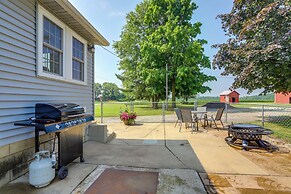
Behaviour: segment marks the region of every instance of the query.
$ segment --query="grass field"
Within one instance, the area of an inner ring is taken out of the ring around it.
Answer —
[[[130,103],[124,102],[109,101],[103,103],[103,116],[106,117],[114,117],[119,115],[122,111],[126,110],[130,110]],[[135,112],[140,116],[157,115],[161,115],[162,113],[162,102],[158,104],[159,109],[152,109],[151,107],[151,103],[149,102],[143,101],[141,102],[134,102],[134,112]],[[244,102],[244,103],[231,104],[231,106],[233,106],[236,108],[247,108],[256,107],[261,109],[262,105],[269,106],[283,106],[269,102],[259,102],[253,103],[255,102],[248,103]],[[193,108],[194,106],[194,102],[190,102],[189,104],[184,104],[177,102],[177,107],[180,108]],[[100,102],[96,102],[95,105],[95,116],[101,116],[101,107]],[[169,102],[168,104],[169,110],[164,113],[168,114],[172,114],[173,113],[173,109],[171,107],[171,102]],[[210,101],[204,100],[200,100],[196,105],[201,106],[205,104]],[[282,105],[285,106],[290,106],[291,108],[291,105]]]
[[[268,129],[270,129],[274,131],[274,134],[270,135],[276,138],[282,139],[283,140],[288,143],[291,143],[291,129],[289,127],[285,127],[275,123],[272,123],[266,122],[264,127]],[[261,125],[261,122],[257,121],[253,121],[255,122],[251,122],[252,124]]]
[[[272,102],[242,102],[238,103],[234,103],[230,105],[236,108],[244,108],[259,107],[261,108],[263,105],[266,106],[274,106],[279,107],[277,106],[281,107],[279,106],[284,107],[291,107],[291,105],[289,104],[276,104]]]
[[[106,117],[112,117],[119,116],[120,112],[124,111],[125,110],[130,110],[130,103],[122,102],[117,102],[112,101],[108,102],[104,102],[103,105],[103,116]],[[136,112],[138,116],[160,115],[162,115],[162,103],[158,103],[158,109],[152,109],[151,104],[150,102],[137,102],[135,103],[134,104],[134,112]],[[100,102],[96,102],[95,105],[95,116],[100,117],[101,115],[101,106]],[[180,108],[192,108],[195,106],[192,104],[181,104],[177,103],[177,107]],[[173,114],[173,108],[172,110],[171,105],[169,102],[168,107],[168,111],[165,111],[165,114]],[[198,107],[206,103],[202,102],[200,102],[202,103],[198,103]]]
[[[130,110],[130,104],[128,104],[124,102],[120,103],[114,102],[108,102],[103,104],[103,116],[106,117],[113,117],[117,116],[118,117],[120,113],[121,112],[125,110]],[[152,109],[150,103],[139,103],[134,105],[134,112],[136,112],[138,116],[158,115],[162,115],[162,106],[163,105],[159,104],[159,109]],[[101,107],[100,103],[95,103],[95,116],[101,116]],[[172,111],[166,111],[166,114],[171,114],[174,112]]]

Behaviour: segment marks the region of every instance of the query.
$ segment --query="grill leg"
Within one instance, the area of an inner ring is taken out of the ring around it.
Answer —
[[[57,137],[58,141],[58,169],[62,168],[61,167],[61,148],[60,141],[61,143],[60,137],[60,133],[58,132],[56,132]]]
[[[83,156],[80,156],[80,162],[83,162],[81,163],[85,162],[85,160]]]
[[[35,130],[35,152],[39,152],[39,131],[36,127]]]

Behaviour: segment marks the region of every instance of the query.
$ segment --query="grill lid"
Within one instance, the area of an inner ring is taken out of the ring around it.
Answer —
[[[76,117],[84,116],[85,111],[84,108],[79,105],[72,103],[54,103],[56,104],[48,103],[37,103],[35,106],[35,118],[40,120],[41,119],[50,119],[55,120],[55,122],[68,120],[69,119]]]

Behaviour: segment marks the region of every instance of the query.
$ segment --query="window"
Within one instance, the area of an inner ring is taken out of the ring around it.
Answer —
[[[62,29],[54,23],[48,19],[49,18],[44,17],[43,22],[43,71],[50,73],[52,73],[58,75],[63,75],[62,68],[63,70],[62,55],[63,57],[62,44]]]
[[[84,44],[82,43],[74,37],[73,38],[73,69],[73,79],[78,80],[84,81]]]
[[[87,51],[87,43],[85,39],[84,39],[49,12],[38,4],[37,31],[37,75],[43,77],[69,82],[77,84],[86,85],[87,83],[87,65],[86,61]]]

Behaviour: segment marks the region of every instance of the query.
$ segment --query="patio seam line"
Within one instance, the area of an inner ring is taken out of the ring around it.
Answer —
[[[74,186],[74,189],[69,193],[71,194],[86,180],[91,174],[91,173],[97,169],[99,165],[96,165],[96,166],[93,170],[89,172],[87,176],[86,176],[80,181],[78,185],[77,184],[75,188]],[[83,164],[89,164],[91,163],[87,163],[83,162]]]
[[[86,162],[77,162],[74,161],[70,163],[79,164],[86,164],[95,166],[99,166],[99,164],[90,163],[85,161]]]
[[[119,139],[128,146],[130,146],[130,144],[122,139]]]
[[[269,176],[276,177],[280,177],[291,178],[291,176],[276,174],[251,174],[243,173],[245,174],[239,173],[223,173],[207,172],[198,172],[201,173],[210,174],[221,175],[225,175],[240,176],[258,176],[271,177]]]
[[[203,186],[206,192],[208,193],[207,190],[206,185],[205,185],[203,180],[202,177],[201,177],[199,172],[197,172],[198,175],[202,184],[203,184]],[[207,174],[207,173],[206,172],[206,174]]]
[[[155,146],[160,147],[165,145],[153,144],[142,144],[144,145],[134,144],[135,143],[131,144],[124,145],[116,144],[111,144],[113,145],[120,146],[118,145],[123,146],[134,146],[138,147],[147,146]]]
[[[159,125],[153,129],[144,136],[141,138],[145,138],[149,135],[155,130],[161,126],[161,124]]]
[[[192,169],[188,166],[176,155],[174,153],[167,145],[166,133],[166,129],[165,122],[164,123],[164,145],[171,154],[178,159],[178,161],[182,163],[185,167],[190,169]]]

